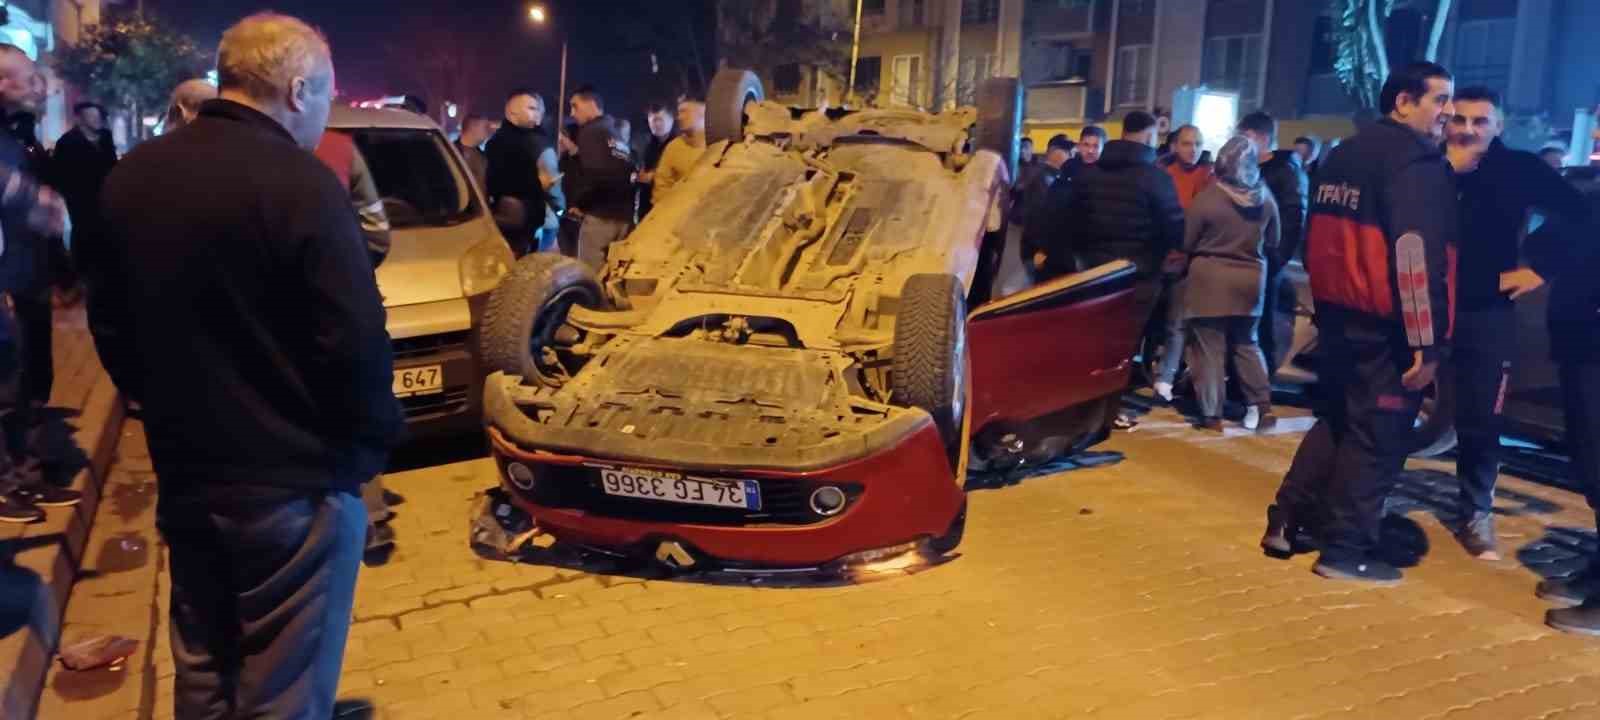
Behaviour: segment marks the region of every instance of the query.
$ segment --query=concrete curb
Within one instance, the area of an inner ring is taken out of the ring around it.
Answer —
[[[0,537],[0,601],[5,603],[0,616],[14,614],[26,623],[18,629],[0,628],[0,652],[0,720],[32,718],[59,639],[66,604],[80,568],[125,417],[120,395],[96,359],[85,335],[82,348],[74,348],[74,352],[88,351],[82,367],[58,380],[69,383],[76,380],[89,386],[80,403],[63,403],[80,409],[73,438],[88,457],[88,465],[74,477],[72,487],[85,495],[82,503],[74,508],[49,510],[46,522],[8,529]]]

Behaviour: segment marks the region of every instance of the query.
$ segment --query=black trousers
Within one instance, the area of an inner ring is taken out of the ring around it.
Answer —
[[[1266,280],[1258,339],[1268,370],[1269,378],[1274,376],[1283,363],[1282,353],[1286,352],[1293,339],[1293,323],[1287,325],[1288,336],[1280,337],[1281,331],[1286,328],[1280,328],[1279,313],[1283,311],[1293,312],[1295,308],[1292,303],[1286,308],[1282,306],[1289,300],[1283,296],[1285,291],[1284,265],[1274,267],[1270,261]]]
[[[168,546],[171,566],[171,640],[175,664],[175,717],[179,720],[202,720],[263,717],[324,720],[332,715],[353,603],[355,583],[365,540],[366,514],[359,496],[340,492],[274,493],[226,493],[213,491],[160,497],[157,524]]]
[[[1277,504],[1300,516],[1321,519],[1324,558],[1334,561],[1365,558],[1377,546],[1384,505],[1409,452],[1422,395],[1404,389],[1400,379],[1414,360],[1399,325],[1326,309],[1318,315],[1321,373],[1317,390],[1317,422],[1300,445],[1277,495]]]
[[[1559,370],[1565,410],[1566,441],[1571,457],[1570,465],[1572,478],[1582,489],[1592,510],[1597,514],[1597,526],[1600,526],[1600,362],[1580,363],[1561,363]]]
[[[44,407],[48,404],[53,387],[53,308],[51,302],[51,292],[48,287],[42,290],[16,293],[12,297],[21,344],[21,377],[20,400],[34,407]]]
[[[1502,412],[1516,339],[1515,309],[1507,307],[1456,314],[1451,371],[1455,384],[1455,422],[1459,438],[1457,472],[1460,488],[1460,510],[1464,522],[1476,515],[1492,511],[1495,485],[1501,465]]]

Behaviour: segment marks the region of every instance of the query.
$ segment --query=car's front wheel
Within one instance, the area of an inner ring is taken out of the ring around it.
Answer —
[[[568,313],[573,305],[595,308],[601,305],[601,290],[591,271],[577,260],[550,253],[535,253],[522,258],[491,294],[485,310],[479,341],[480,362],[486,373],[498,371],[521,377],[527,382],[559,384],[565,371],[553,357],[559,340],[558,332],[566,323]]]
[[[900,406],[921,408],[932,415],[947,448],[952,449],[952,468],[958,464],[965,408],[966,315],[963,287],[959,279],[949,274],[918,274],[910,277],[902,290],[899,311],[895,322],[890,386],[892,402]]]

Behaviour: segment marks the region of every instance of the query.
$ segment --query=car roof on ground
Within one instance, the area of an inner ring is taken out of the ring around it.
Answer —
[[[439,130],[439,126],[427,117],[400,108],[384,108],[380,109],[362,108],[353,108],[345,106],[334,106],[331,111],[328,126],[332,128],[358,128],[362,127],[429,130]]]

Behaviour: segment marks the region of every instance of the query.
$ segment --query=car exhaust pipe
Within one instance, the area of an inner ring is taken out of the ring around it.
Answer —
[[[698,563],[690,551],[677,541],[668,540],[660,543],[655,553],[656,560],[666,566],[677,571],[686,571],[691,569]]]

